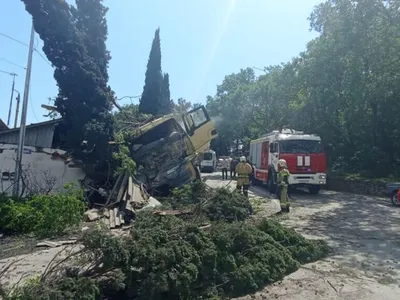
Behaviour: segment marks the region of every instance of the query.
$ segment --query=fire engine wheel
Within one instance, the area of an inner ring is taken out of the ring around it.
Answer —
[[[393,191],[391,197],[391,201],[394,206],[400,207],[400,200],[399,200],[397,195],[398,191],[396,190],[397,191]]]

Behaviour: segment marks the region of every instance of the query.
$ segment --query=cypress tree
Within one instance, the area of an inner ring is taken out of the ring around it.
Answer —
[[[161,55],[160,36],[159,34],[160,30],[159,28],[155,31],[155,35],[153,40],[146,71],[145,76],[145,83],[139,105],[139,111],[142,113],[155,115],[159,113],[160,104],[162,103],[163,93],[163,78],[161,66]]]
[[[163,115],[171,113],[173,110],[173,102],[171,101],[170,92],[169,85],[170,87],[169,80],[169,74],[167,73],[165,73],[163,77],[162,94],[162,99],[161,97],[162,102],[160,104],[158,113]]]

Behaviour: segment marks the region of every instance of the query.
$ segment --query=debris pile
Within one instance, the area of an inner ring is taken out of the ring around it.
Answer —
[[[154,209],[162,204],[149,195],[143,185],[138,182],[127,172],[120,174],[107,198],[105,204],[97,204],[93,205],[101,208],[94,208],[85,212],[85,221],[90,222],[100,220],[107,227],[111,229],[119,227],[129,223],[135,216],[138,211],[149,209]]]

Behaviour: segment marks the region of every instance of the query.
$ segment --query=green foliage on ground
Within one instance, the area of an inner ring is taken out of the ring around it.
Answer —
[[[7,294],[3,292],[3,300],[48,300],[52,299],[65,300],[94,300],[99,298],[100,290],[96,282],[90,278],[74,276],[75,277],[63,276],[62,277],[58,277],[54,280],[50,280],[45,282],[40,281],[39,277],[30,280],[24,285],[18,288],[11,294]]]
[[[400,159],[400,87],[397,80],[400,70],[400,40],[397,33],[400,29],[400,6],[398,1],[367,0],[363,1],[349,0],[328,0],[316,6],[310,17],[310,28],[319,35],[308,43],[306,50],[290,61],[280,65],[267,67],[264,72],[250,68],[226,76],[213,97],[208,97],[207,106],[210,115],[217,118],[218,141],[213,143],[219,153],[226,153],[233,140],[240,139],[247,147],[249,140],[287,125],[294,129],[320,135],[326,150],[330,169],[335,172],[361,173],[363,177],[387,177],[391,174],[398,177],[400,170],[398,166]]]
[[[61,273],[47,274],[41,282],[36,281],[17,290],[17,295],[28,295],[32,300],[37,292],[37,299],[52,299],[59,294],[62,299],[175,299],[221,299],[240,296],[254,292],[268,284],[281,280],[286,275],[296,270],[300,264],[317,260],[326,256],[329,250],[325,242],[307,240],[293,230],[286,228],[273,220],[264,219],[260,221],[248,222],[244,219],[249,218],[247,198],[223,189],[211,190],[206,188],[202,181],[174,190],[171,200],[186,202],[179,208],[190,208],[195,214],[190,217],[162,216],[147,212],[138,213],[134,221],[130,234],[122,237],[115,236],[106,231],[98,230],[86,232],[81,242],[84,246],[78,260],[71,258],[71,262],[78,266],[85,266],[81,272],[71,272],[76,268],[70,267]],[[214,209],[195,210],[208,205]],[[6,300],[26,299],[15,296]],[[241,209],[248,213],[238,213]],[[212,226],[204,226],[205,221]],[[234,209],[228,206],[229,200]],[[199,192],[203,193],[201,198]]]
[[[72,186],[67,186],[66,191],[51,195],[35,195],[28,199],[17,200],[7,197],[2,197],[0,203],[0,231],[7,234],[21,234],[34,233],[40,237],[49,237],[59,235],[65,232],[67,228],[77,225],[82,221],[84,211],[86,206],[83,197],[83,191],[77,189]]]
[[[208,219],[212,221],[224,221],[229,222],[246,220],[252,212],[252,207],[249,199],[238,193],[225,188],[210,189],[203,181],[198,180],[179,188],[175,188],[172,192],[171,197],[162,199],[163,204],[174,209],[179,209],[190,208],[199,212]]]
[[[203,210],[206,216],[212,221],[224,221],[228,222],[239,221],[243,221],[247,219],[252,212],[252,207],[250,202],[248,198],[241,194],[224,188],[217,188],[212,194],[206,201],[203,206]]]

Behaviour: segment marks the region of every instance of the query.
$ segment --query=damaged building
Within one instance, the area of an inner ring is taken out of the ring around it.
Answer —
[[[25,195],[39,193],[47,193],[56,191],[62,189],[65,183],[72,183],[79,184],[79,181],[85,177],[84,172],[72,162],[65,159],[66,151],[60,149],[60,136],[58,132],[58,126],[62,120],[59,119],[33,124],[26,126],[26,130],[22,161],[22,176],[23,184],[20,184],[21,192]],[[15,172],[15,166],[19,136],[19,128],[10,129],[3,124],[0,128],[0,192],[11,195]]]

